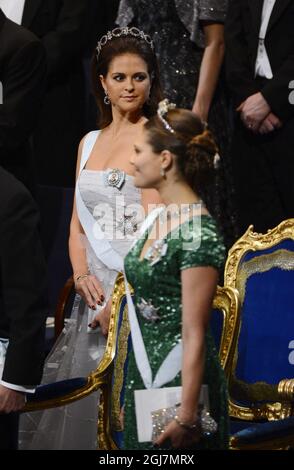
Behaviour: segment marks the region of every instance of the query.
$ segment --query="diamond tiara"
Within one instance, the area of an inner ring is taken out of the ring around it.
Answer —
[[[163,99],[165,100],[160,101],[158,105],[157,115],[163,124],[164,126],[169,132],[174,134],[175,132],[174,130],[167,121],[164,117],[167,114],[169,110],[174,109],[176,108],[176,104],[172,103],[171,102],[170,104],[168,99]]]
[[[151,48],[153,52],[154,48],[154,45],[152,40],[150,36],[146,34],[142,31],[135,27],[130,27],[132,28],[127,27],[119,28],[119,27],[112,30],[113,31],[108,31],[106,35],[102,36],[100,40],[99,40],[96,48],[96,52],[97,60],[98,60],[101,49],[105,46],[107,42],[112,40],[112,39],[121,37],[126,36],[131,36],[145,40],[145,41]]]
[[[165,100],[160,101],[158,105],[157,114],[159,118],[163,124],[166,130],[175,135],[175,131],[167,121],[164,116],[168,113],[168,111],[176,108],[176,104],[170,103],[168,99],[163,99]],[[208,124],[203,122],[205,129],[202,134],[199,134],[193,137],[190,142],[203,148],[207,151],[200,141],[201,137],[207,132],[208,132],[207,128]],[[217,150],[213,156],[213,165],[215,169],[219,168],[221,159]]]

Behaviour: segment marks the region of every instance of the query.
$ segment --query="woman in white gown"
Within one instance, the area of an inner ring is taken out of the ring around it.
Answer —
[[[86,376],[97,367],[104,350],[109,318],[112,291],[117,273],[123,269],[123,260],[139,231],[147,205],[159,203],[159,197],[154,190],[141,191],[133,185],[133,167],[130,162],[136,137],[141,130],[148,117],[155,113],[161,96],[157,64],[151,38],[135,28],[117,28],[99,41],[93,61],[92,70],[94,90],[100,113],[99,131],[92,131],[84,137],[79,146],[77,168],[76,194],[70,230],[69,249],[77,295],[71,317],[46,362],[43,384],[68,378]],[[97,421],[99,396],[97,392],[82,400],[61,408],[23,415],[20,430],[20,449],[97,449]]]

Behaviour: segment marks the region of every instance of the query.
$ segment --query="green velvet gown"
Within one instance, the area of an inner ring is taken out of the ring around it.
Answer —
[[[201,218],[201,246],[197,249],[187,249],[183,242],[187,241],[187,236],[183,239],[183,229],[178,239],[174,237],[173,231],[166,236],[167,252],[152,267],[147,259],[140,260],[140,255],[147,238],[148,230],[128,254],[125,259],[125,268],[128,280],[133,287],[135,292],[134,301],[145,346],[154,378],[161,364],[173,347],[177,344],[181,337],[182,316],[181,295],[181,270],[201,266],[213,266],[219,270],[224,264],[225,250],[214,220],[209,215],[195,216],[180,227],[190,230],[192,235],[196,216]],[[218,430],[216,434],[199,442],[196,448],[221,449],[227,448],[228,440],[227,390],[225,377],[220,365],[217,352],[209,330],[206,335],[206,350],[205,371],[203,383],[208,384],[209,388],[210,410],[211,414],[218,424]],[[124,449],[153,449],[152,443],[138,443],[134,402],[134,390],[145,388],[136,364],[133,352],[130,352],[125,397]],[[142,299],[156,307],[159,319],[153,322],[144,318],[137,305],[142,303]],[[163,386],[176,386],[181,385],[181,374],[179,373],[174,380]]]

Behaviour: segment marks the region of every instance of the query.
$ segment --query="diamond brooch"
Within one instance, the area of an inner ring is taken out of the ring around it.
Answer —
[[[138,303],[137,306],[139,310],[141,315],[147,320],[153,322],[154,322],[160,319],[159,315],[158,314],[159,307],[154,307],[149,299],[148,303],[145,299],[141,298],[141,303]]]
[[[124,184],[125,178],[125,172],[121,170],[117,169],[111,169],[106,172],[105,177],[105,183],[107,186],[116,187],[117,189],[121,189],[122,185]]]
[[[136,213],[134,213],[130,215],[123,215],[119,220],[117,223],[117,229],[122,233],[125,235],[133,235],[138,229],[138,224],[136,216]]]

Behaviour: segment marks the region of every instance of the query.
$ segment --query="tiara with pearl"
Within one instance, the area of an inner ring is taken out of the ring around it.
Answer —
[[[176,108],[176,104],[172,103],[170,103],[168,99],[163,99],[165,100],[160,101],[158,105],[157,115],[163,124],[166,129],[167,130],[171,133],[175,133],[174,129],[173,129],[164,117],[168,112],[169,110],[174,109]]]
[[[106,45],[107,42],[112,40],[112,39],[121,37],[126,36],[131,36],[145,40],[146,43],[150,46],[153,51],[154,49],[154,45],[152,40],[150,36],[146,34],[141,30],[135,27],[125,27],[121,28],[117,27],[111,31],[108,31],[106,35],[102,36],[100,40],[98,42],[96,49],[96,55],[98,60],[98,58],[102,48]]]
[[[168,113],[168,111],[176,108],[176,104],[170,103],[168,99],[163,99],[165,100],[160,101],[158,105],[157,115],[163,124],[166,130],[175,135],[175,131],[167,121],[164,116]],[[205,134],[208,130],[208,124],[203,122],[204,130],[202,134],[198,134],[191,139],[189,143],[196,145],[203,148],[203,145],[201,145],[201,139]],[[220,165],[221,158],[217,150],[213,156],[213,163],[214,169],[218,169]]]

